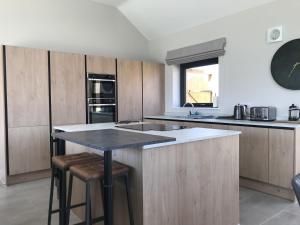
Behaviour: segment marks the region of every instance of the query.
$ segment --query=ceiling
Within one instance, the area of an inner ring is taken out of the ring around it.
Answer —
[[[229,15],[251,8],[274,1],[275,0],[183,0],[179,1],[171,0],[91,0],[93,1],[112,6],[118,8],[137,28],[146,38],[150,40],[158,38],[189,28]]]
[[[107,5],[108,5],[112,6],[117,7],[126,1],[128,0],[92,0],[92,1],[100,3]]]

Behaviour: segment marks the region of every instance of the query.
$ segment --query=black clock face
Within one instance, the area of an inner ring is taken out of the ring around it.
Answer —
[[[278,84],[285,88],[293,90],[300,90],[300,39],[295,39],[283,45],[275,54],[272,61],[271,66],[271,72],[274,79]]]

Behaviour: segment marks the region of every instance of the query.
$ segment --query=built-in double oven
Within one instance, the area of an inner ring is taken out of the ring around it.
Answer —
[[[87,103],[88,123],[95,123],[116,122],[116,76],[107,74],[100,74],[88,73],[87,76]]]

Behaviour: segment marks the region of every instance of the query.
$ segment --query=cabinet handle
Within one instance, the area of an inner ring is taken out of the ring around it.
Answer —
[[[117,104],[89,104],[89,107],[98,106],[114,106]]]
[[[115,82],[115,80],[105,79],[89,78],[88,79],[88,80],[93,81],[102,81]]]

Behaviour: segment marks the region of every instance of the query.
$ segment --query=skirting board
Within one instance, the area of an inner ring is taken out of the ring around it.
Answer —
[[[248,179],[247,179],[240,177],[240,186],[258,191],[278,197],[292,201],[295,201],[295,195],[293,191],[293,190],[280,187],[265,183]]]
[[[41,179],[48,178],[51,176],[51,171],[52,170],[49,169],[45,170],[29,173],[22,174],[9,176],[7,178],[7,186],[22,183],[37,180]]]

